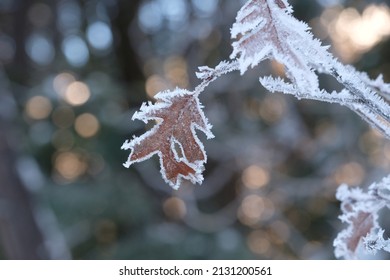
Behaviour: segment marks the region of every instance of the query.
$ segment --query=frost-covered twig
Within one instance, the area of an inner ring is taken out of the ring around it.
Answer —
[[[202,80],[202,83],[197,86],[195,90],[195,92],[202,92],[211,82],[216,80],[220,76],[239,69],[239,63],[236,61],[221,61],[215,68],[211,68],[207,66],[202,66],[198,68],[199,70],[200,71],[196,73],[197,78]]]
[[[370,186],[367,193],[363,192],[360,188],[350,188],[346,185],[341,185],[338,190],[336,195],[337,199],[341,201],[341,207],[343,214],[338,218],[342,221],[348,224],[347,228],[340,232],[334,242],[336,257],[348,259],[358,259],[358,249],[360,245],[364,245],[367,251],[374,254],[379,250],[384,250],[390,253],[390,240],[383,237],[384,231],[378,223],[378,212],[385,207],[390,208],[390,176],[382,179],[379,183],[375,183]]]

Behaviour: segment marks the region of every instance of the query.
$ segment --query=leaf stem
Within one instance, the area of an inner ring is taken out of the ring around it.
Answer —
[[[211,68],[207,66],[205,66],[199,67],[199,72],[196,73],[197,77],[203,80],[202,81],[198,86],[197,85],[194,91],[194,95],[198,96],[210,83],[214,81],[222,75],[226,74],[233,71],[239,70],[239,64],[237,60],[232,60],[234,61],[223,61],[218,64],[215,68]]]

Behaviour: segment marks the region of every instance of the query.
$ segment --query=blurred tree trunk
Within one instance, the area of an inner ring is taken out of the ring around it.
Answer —
[[[141,0],[134,0],[130,1],[118,1],[118,14],[112,21],[112,25],[117,29],[118,41],[115,45],[116,47],[115,51],[118,61],[118,62],[122,69],[123,77],[126,82],[131,83],[138,80],[143,80],[144,78],[137,56],[131,44],[129,36],[129,30],[133,21],[136,17],[139,6],[142,2]]]
[[[21,1],[17,1],[14,5],[15,9],[10,12],[6,14],[0,14],[3,19],[1,22],[0,28],[4,28],[9,35],[15,40],[15,54],[14,59],[12,64],[6,65],[8,76],[14,81],[20,84],[25,85],[29,80],[29,76],[31,73],[31,69],[32,68],[28,67],[29,63],[27,55],[25,50],[26,38],[28,38],[29,33],[31,30],[27,15],[28,15],[28,10],[33,0],[25,0]]]
[[[34,216],[34,211],[30,195],[28,191],[24,186],[17,173],[16,167],[15,152],[8,138],[15,127],[11,119],[0,112],[0,240],[6,259],[48,259],[48,254],[44,245],[43,236],[39,229]],[[1,23],[4,28],[8,28],[7,33],[11,35],[15,40],[15,59],[13,64],[7,68],[8,75],[12,76],[14,81],[21,84],[28,82],[28,78],[31,70],[28,66],[26,54],[24,50],[28,30],[27,14],[32,0],[24,0],[14,4],[15,9],[9,14],[5,14]],[[9,81],[5,76],[1,75],[0,80],[1,87],[6,87]],[[0,88],[0,97],[4,97],[8,91]]]
[[[38,228],[36,221],[33,215],[33,209],[29,193],[23,185],[17,174],[15,167],[15,159],[11,148],[7,139],[7,134],[9,134],[9,126],[4,119],[0,118],[0,239],[5,253],[5,257],[9,259],[47,259],[48,255],[44,247],[42,234]]]

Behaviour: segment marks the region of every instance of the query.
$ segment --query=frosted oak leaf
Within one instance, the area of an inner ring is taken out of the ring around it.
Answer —
[[[238,40],[232,44],[233,50],[230,58],[237,58],[240,64],[240,71],[242,75],[249,66],[253,67],[257,65],[262,61],[266,59],[272,58],[278,61],[284,65],[286,69],[286,74],[297,88],[302,91],[318,91],[318,79],[312,68],[313,60],[317,63],[321,60],[326,61],[326,57],[312,56],[313,52],[325,50],[326,48],[321,46],[320,42],[314,39],[310,33],[306,32],[309,28],[306,24],[297,20],[291,15],[292,9],[286,1],[282,0],[250,0],[241,8],[237,15],[236,20],[231,29],[231,37]],[[328,56],[323,51],[322,55]]]
[[[334,242],[336,258],[355,259],[359,258],[359,247],[364,245],[368,252],[375,253],[380,250],[382,250],[390,252],[390,240],[383,237],[384,231],[380,226],[378,222],[379,215],[379,211],[384,208],[390,208],[390,176],[383,178],[379,183],[374,183],[368,188],[368,192],[364,192],[359,188],[350,188],[344,184],[339,187],[336,196],[341,202],[342,215],[338,218],[349,226],[340,232]]]
[[[209,139],[214,137],[210,130],[211,126],[208,122],[202,110],[202,106],[198,98],[198,93],[191,92],[183,89],[174,89],[176,90],[162,92],[156,95],[156,103],[152,104],[151,102],[142,104],[140,110],[134,114],[132,119],[139,119],[146,123],[151,120],[155,120],[156,124],[151,130],[138,137],[126,142],[122,145],[122,149],[132,149],[128,159],[124,164],[125,167],[129,167],[134,163],[146,160],[156,154],[160,157],[160,170],[163,178],[169,185],[175,189],[179,189],[182,179],[186,179],[194,183],[201,183],[203,180],[202,172],[207,158],[203,145],[196,135],[195,129],[203,131]]]

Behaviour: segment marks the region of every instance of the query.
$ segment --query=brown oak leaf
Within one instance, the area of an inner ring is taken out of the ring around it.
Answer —
[[[337,258],[354,259],[359,258],[359,249],[363,244],[371,249],[373,253],[380,248],[386,247],[382,244],[378,244],[378,233],[383,233],[378,221],[378,212],[389,204],[387,198],[380,195],[388,189],[389,178],[385,177],[381,182],[372,184],[369,188],[368,192],[364,192],[359,188],[350,188],[344,184],[339,187],[336,195],[337,199],[341,201],[342,214],[339,218],[349,226],[340,232],[334,241],[335,250],[335,254]],[[380,238],[384,241],[383,237]]]
[[[122,149],[131,149],[131,152],[124,166],[128,167],[134,163],[146,160],[156,154],[160,157],[160,169],[163,179],[175,189],[179,188],[183,178],[195,183],[201,183],[203,180],[202,172],[207,158],[203,145],[196,135],[195,129],[203,131],[209,139],[214,137],[210,130],[211,126],[208,122],[202,110],[202,106],[198,98],[198,93],[191,92],[183,89],[174,89],[176,90],[161,92],[155,96],[156,100],[155,104],[150,103],[142,105],[140,111],[135,113],[132,119],[139,119],[146,123],[151,120],[155,120],[156,124],[151,130],[138,137],[126,142],[122,145]]]

